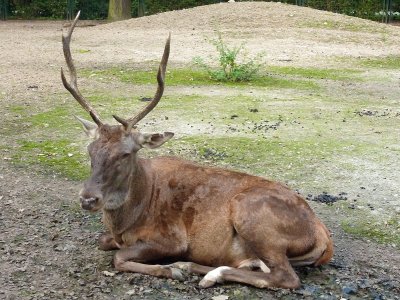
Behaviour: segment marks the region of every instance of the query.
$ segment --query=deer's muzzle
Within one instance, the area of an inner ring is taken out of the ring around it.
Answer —
[[[96,210],[96,206],[97,207],[99,202],[99,198],[98,197],[84,198],[81,196],[80,198],[81,206],[83,209],[88,210]]]

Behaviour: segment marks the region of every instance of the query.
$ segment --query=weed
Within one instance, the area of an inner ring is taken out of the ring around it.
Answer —
[[[219,54],[218,60],[219,62],[219,68],[215,69],[207,65],[202,58],[196,57],[194,60],[195,64],[206,71],[212,80],[223,82],[229,81],[232,82],[245,82],[250,81],[256,77],[263,64],[261,63],[262,55],[260,54],[250,60],[245,53],[240,63],[239,60],[239,54],[244,48],[244,44],[234,47],[230,47],[223,41],[221,33],[217,32],[217,38],[210,41],[215,47]]]

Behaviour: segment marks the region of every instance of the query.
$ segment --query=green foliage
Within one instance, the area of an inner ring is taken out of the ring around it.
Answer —
[[[146,11],[146,15],[149,15],[167,11],[178,10],[186,8],[189,8],[197,6],[218,3],[221,1],[217,0],[203,0],[199,1],[195,0],[172,0],[168,1],[164,0],[163,1],[157,0],[146,0],[145,3]],[[137,2],[137,0],[136,1],[134,0],[133,2]]]
[[[247,55],[243,55],[243,58],[239,62],[239,55],[242,50],[244,50],[244,44],[234,47],[230,47],[223,41],[221,33],[217,32],[218,38],[210,41],[215,47],[219,55],[218,60],[219,64],[219,68],[215,69],[207,65],[201,58],[197,57],[194,61],[196,65],[204,69],[209,75],[212,80],[224,82],[228,81],[233,82],[245,82],[250,81],[255,78],[263,64],[261,62],[262,55],[259,55],[255,58],[247,58]]]
[[[108,14],[108,12],[109,0],[75,0],[75,5],[76,11],[80,10],[81,14],[80,19],[106,19]]]
[[[364,1],[356,0],[305,0],[305,5],[312,8],[340,13],[363,18],[375,20],[379,20],[382,18],[383,10],[384,10],[382,1],[372,0],[362,0]],[[393,0],[391,16],[395,19],[399,17],[398,13],[393,14],[393,12],[398,12],[400,9],[400,2],[397,3]],[[284,1],[278,0],[273,0],[273,2],[282,2],[292,4],[296,4],[297,0],[288,0]]]
[[[64,1],[52,0],[16,0],[10,1],[9,10],[9,14],[12,16],[25,19],[40,18],[62,19],[67,16],[67,11],[72,10],[73,16],[79,10],[81,10],[81,19],[104,19],[107,17],[108,7],[108,0],[73,0],[69,1],[65,0]]]
[[[59,19],[64,17],[66,9],[66,2],[62,1],[54,0],[20,0],[16,1],[12,1],[10,7],[11,12],[15,16],[28,19],[35,18],[52,18]]]

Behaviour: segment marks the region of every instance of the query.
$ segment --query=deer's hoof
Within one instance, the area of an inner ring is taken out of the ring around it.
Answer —
[[[185,277],[183,273],[180,269],[174,268],[170,268],[172,276],[172,280],[173,279],[181,281],[184,281],[185,279]]]
[[[213,284],[214,286],[216,282],[211,280],[206,280],[208,279],[203,278],[200,282],[199,284],[200,288],[208,288],[213,286]]]
[[[223,275],[224,271],[230,270],[231,269],[230,267],[222,266],[223,267],[219,267],[207,273],[201,281],[200,280],[199,286],[202,288],[207,288],[213,286],[216,282],[221,283],[224,281]]]

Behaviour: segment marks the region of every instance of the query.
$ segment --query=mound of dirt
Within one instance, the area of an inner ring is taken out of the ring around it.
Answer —
[[[196,29],[203,30],[226,29],[237,30],[263,30],[280,28],[283,29],[289,27],[298,28],[306,22],[318,22],[319,19],[323,22],[337,22],[339,27],[351,24],[358,26],[372,26],[378,28],[385,28],[386,25],[381,24],[367,20],[350,17],[343,15],[310,8],[297,6],[276,2],[237,2],[233,3],[221,3],[210,5],[200,6],[193,8],[167,12],[149,16],[117,22],[105,25],[105,27],[114,29],[121,28],[169,29],[190,30]]]
[[[304,7],[273,2],[237,2],[233,3],[223,3],[170,12],[112,23],[86,29],[92,33],[88,41],[89,45],[98,44],[103,40],[109,46],[116,45],[119,49],[119,55],[122,49],[130,52],[134,49],[143,49],[135,52],[134,60],[152,59],[161,51],[154,45],[161,45],[170,31],[173,38],[173,50],[170,60],[180,63],[190,62],[194,56],[204,56],[213,52],[213,48],[206,39],[215,37],[214,31],[219,31],[228,43],[239,44],[245,42],[250,54],[264,52],[269,63],[278,64],[289,61],[296,65],[314,65],[322,61],[326,62],[326,57],[349,56],[353,57],[386,55],[398,53],[400,34],[396,27],[362,19]]]

